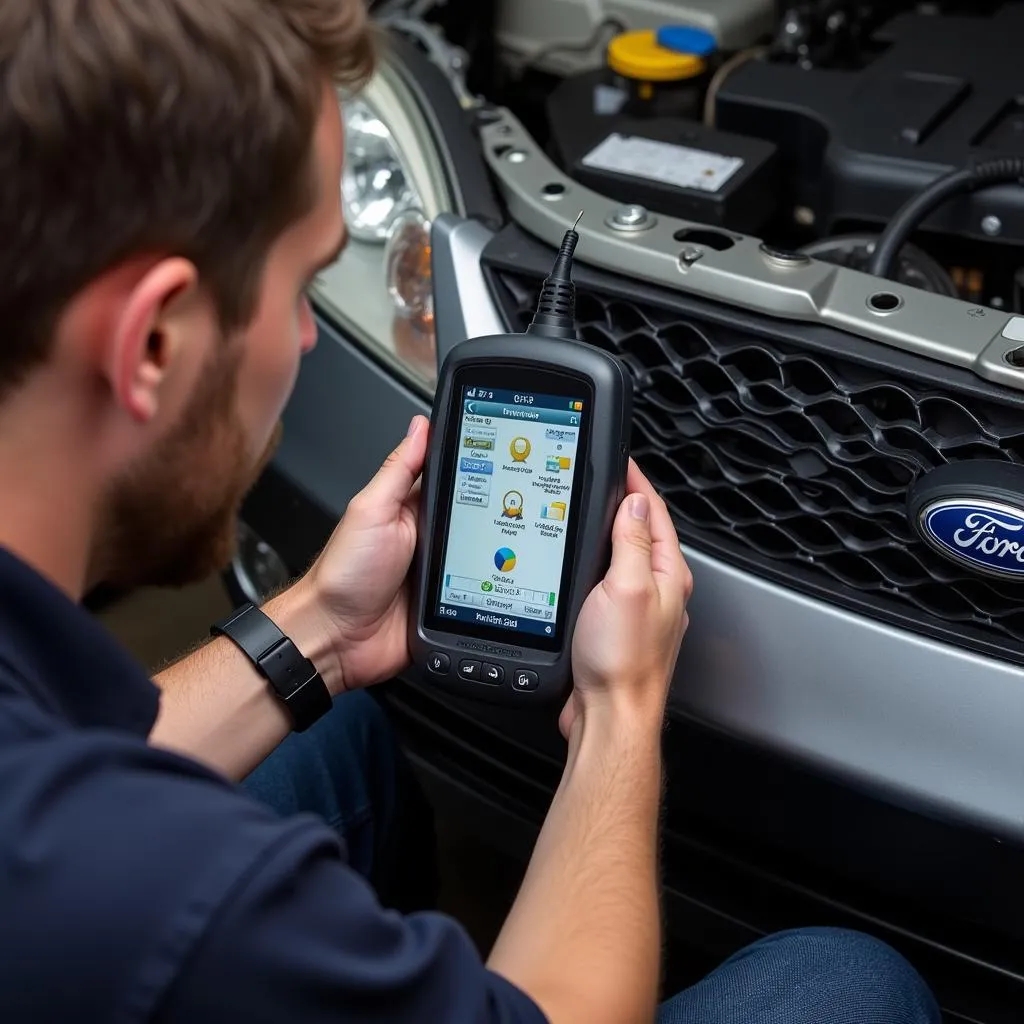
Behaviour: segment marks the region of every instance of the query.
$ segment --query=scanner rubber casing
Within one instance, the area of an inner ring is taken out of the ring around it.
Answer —
[[[584,601],[608,570],[612,524],[625,494],[634,389],[628,371],[617,358],[581,342],[529,334],[482,337],[460,343],[449,352],[440,370],[431,418],[428,450],[422,481],[417,545],[413,568],[413,606],[409,621],[409,644],[413,670],[428,685],[484,701],[534,709],[567,699],[571,687],[571,653],[575,623]],[[577,529],[574,549],[565,551],[574,566],[567,592],[561,597],[567,604],[564,635],[558,652],[542,651],[517,643],[517,634],[509,630],[509,641],[482,640],[426,626],[424,617],[439,595],[431,592],[430,556],[436,534],[445,529],[446,489],[453,481],[439,479],[449,414],[459,415],[452,407],[457,372],[471,364],[486,371],[504,368],[527,369],[535,367],[588,379],[593,397],[590,412],[590,437],[578,507],[572,514],[584,516]],[[458,678],[459,661],[472,659],[502,666],[505,680],[499,685]],[[512,688],[516,669],[537,672],[539,686],[528,693]],[[429,672],[426,661],[433,651],[446,654],[452,662],[446,676]]]

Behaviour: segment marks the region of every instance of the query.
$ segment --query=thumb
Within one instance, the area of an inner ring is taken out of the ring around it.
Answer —
[[[422,471],[425,459],[428,437],[428,421],[424,416],[416,415],[411,421],[407,435],[389,455],[382,466],[364,489],[363,493],[371,504],[378,505],[400,504],[408,498],[414,484]]]
[[[621,504],[613,526],[611,563],[606,578],[609,583],[633,589],[646,584],[652,577],[652,541],[650,523],[650,500],[645,493],[633,493]]]

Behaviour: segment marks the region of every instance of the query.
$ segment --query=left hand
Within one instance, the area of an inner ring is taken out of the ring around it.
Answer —
[[[407,635],[409,608],[407,578],[416,543],[419,478],[424,463],[429,432],[426,417],[416,415],[411,422],[408,435],[390,455],[370,483],[351,500],[343,518],[317,560],[297,586],[308,590],[333,658],[341,664],[340,692],[355,689],[391,678],[409,662]]]

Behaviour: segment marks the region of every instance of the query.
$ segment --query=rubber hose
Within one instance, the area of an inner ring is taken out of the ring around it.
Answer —
[[[909,201],[900,209],[881,234],[875,246],[868,272],[880,278],[890,278],[896,264],[898,253],[912,233],[928,215],[952,196],[999,184],[1022,181],[1024,177],[1024,158],[1002,158],[980,163],[971,168],[958,170],[938,179]]]

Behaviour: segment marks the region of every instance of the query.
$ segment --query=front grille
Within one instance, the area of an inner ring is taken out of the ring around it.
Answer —
[[[839,352],[795,343],[779,331],[756,333],[673,309],[669,292],[663,302],[642,297],[623,280],[613,289],[586,286],[577,267],[577,312],[582,340],[621,357],[632,373],[636,390],[632,454],[667,500],[684,544],[688,538],[736,564],[893,622],[1020,661],[1024,659],[1024,585],[981,578],[941,558],[919,539],[907,523],[906,491],[919,474],[946,462],[982,458],[1024,463],[1024,404],[1012,394],[980,382],[959,394],[939,377],[931,381],[895,370],[883,360],[857,359],[851,351],[882,347],[854,339]],[[504,267],[491,277],[515,330],[525,327],[535,306],[542,274]]]

